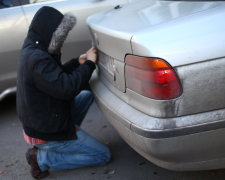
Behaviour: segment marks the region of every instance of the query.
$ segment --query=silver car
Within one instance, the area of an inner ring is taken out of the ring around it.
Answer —
[[[122,5],[108,11],[97,14],[88,18],[88,23],[91,29],[93,40],[100,51],[99,56],[98,68],[91,80],[91,84],[98,106],[126,142],[139,153],[150,161],[161,167],[173,170],[201,170],[225,168],[225,57],[225,1],[185,1],[179,0],[175,1],[169,0],[143,0],[136,3]]]
[[[77,24],[75,28],[71,31],[63,49],[63,57],[64,61],[77,56],[86,51],[91,45],[91,40],[88,28],[86,22],[86,18],[90,15],[94,13],[114,7],[119,4],[123,4],[128,2],[130,0],[0,0],[0,64],[0,100],[10,93],[16,91],[15,85],[16,83],[17,60],[18,62],[19,53],[28,30],[29,25],[34,15],[39,8],[43,6],[51,6],[56,8],[63,13],[70,12],[76,16],[77,20]]]

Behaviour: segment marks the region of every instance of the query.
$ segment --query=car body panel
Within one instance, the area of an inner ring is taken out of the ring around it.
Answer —
[[[124,96],[124,93],[119,90],[114,88],[111,84],[105,85],[99,77],[99,71],[97,70],[93,76],[91,82],[91,86],[97,98],[96,100],[100,99],[99,102],[106,104],[107,107],[116,114],[123,117],[121,121],[128,127],[132,129],[137,133],[141,135],[146,137],[157,138],[161,138],[177,136],[184,135],[195,132],[200,129],[193,130],[198,127],[202,125],[210,124],[212,129],[225,126],[221,124],[225,119],[225,111],[224,109],[212,111],[189,115],[177,117],[166,118],[162,118],[150,116],[140,111],[136,108],[123,101],[120,97]],[[178,132],[182,129],[188,127],[189,127],[189,131]],[[213,126],[213,123],[220,123],[220,126]],[[204,127],[201,127],[201,130],[209,130],[209,128],[204,129]],[[114,89],[110,92],[107,87],[111,87],[110,90]],[[171,130],[174,133],[170,133]],[[107,101],[103,100],[107,99]]]
[[[0,72],[0,95],[2,91],[12,87],[15,87],[16,82],[16,78],[17,72],[16,73],[17,62],[19,54],[19,49],[21,49],[23,41],[24,41],[25,33],[26,32],[28,28],[26,20],[23,14],[22,8],[18,6],[16,7],[8,8],[4,9],[0,9],[0,42],[1,40],[0,49],[0,57],[1,61]],[[11,91],[6,91],[9,92]]]
[[[117,33],[126,36],[132,36],[132,46],[133,54],[137,54],[143,56],[160,57],[166,60],[173,66],[177,66],[209,60],[217,58],[225,57],[225,53],[224,49],[225,45],[224,35],[223,37],[224,29],[224,22],[219,18],[225,16],[224,5],[225,7],[225,2],[193,1],[158,1],[153,0],[149,1],[142,1],[142,3],[133,3],[133,5],[125,5],[118,9],[105,12],[96,15],[89,18],[88,22],[92,27],[94,29],[104,29],[104,33],[111,33],[111,36],[115,36]],[[213,39],[218,39],[220,36],[220,41],[213,45],[210,40]],[[190,56],[186,56],[181,53],[186,53],[187,50]],[[209,51],[212,49],[217,49],[216,52]],[[170,53],[176,51],[176,56]],[[106,54],[111,55],[103,49]],[[211,22],[213,22],[214,26],[211,26]],[[202,46],[206,47],[203,50]],[[146,48],[147,46],[152,48]]]
[[[225,24],[222,20],[225,16],[225,3],[216,1],[162,1],[158,0],[148,1],[144,0],[138,3],[126,4],[120,8],[96,14],[88,18],[88,23],[90,27],[94,41],[99,50],[99,65],[91,81],[91,85],[97,104],[103,113],[123,138],[130,146],[147,159],[162,167],[173,170],[200,170],[224,168],[225,152],[225,144],[222,138],[225,134],[225,70],[225,49],[224,38]],[[182,92],[180,96],[170,100],[158,100],[149,98],[139,94],[127,88],[125,73],[126,64],[125,60],[127,54],[131,55],[164,59],[171,65],[181,82]]]
[[[224,109],[225,105],[225,98],[224,94],[225,90],[225,75],[224,71],[225,63],[225,58],[222,58],[209,61],[201,62],[193,64],[177,67],[175,69],[180,79],[183,88],[183,92],[181,96],[177,98],[170,100],[156,100],[144,97],[136,93],[131,90],[127,89],[126,94],[130,100],[129,99],[129,104],[141,111],[145,113],[154,117],[159,117],[163,118],[183,116],[185,115],[211,111],[219,109]]]
[[[217,137],[223,137],[225,134],[225,110],[220,110],[203,113],[197,115],[177,117],[178,118],[157,118],[151,117],[139,111],[126,103],[118,97],[114,95],[115,92],[112,93],[98,77],[98,71],[96,71],[91,80],[91,85],[97,105],[106,117],[126,142],[139,153],[147,159],[161,167],[173,170],[200,170],[224,168],[225,146],[223,138],[214,138]],[[121,91],[117,90],[117,95],[120,94],[123,96]]]
[[[141,32],[135,33],[132,39],[132,46],[134,54],[138,54],[143,56],[160,57],[168,61],[174,67],[183,65],[193,63],[215,59],[225,57],[225,37],[223,36],[224,32],[225,23],[221,22],[221,17],[225,17],[225,3],[215,2],[211,2],[211,6],[208,5],[210,9],[199,12],[183,17],[178,18],[163,24],[156,25],[152,30],[146,29]],[[147,45],[152,48],[151,50],[143,48]],[[212,39],[217,39],[217,43],[212,43]],[[175,55],[170,52],[176,52],[176,55]],[[159,41],[159,36],[161,37]]]

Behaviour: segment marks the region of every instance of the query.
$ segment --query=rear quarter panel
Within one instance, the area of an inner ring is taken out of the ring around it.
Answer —
[[[224,94],[225,90],[225,58],[225,38],[224,34],[225,30],[225,23],[221,20],[225,18],[225,7],[223,4],[222,6],[214,7],[210,9],[199,12],[165,23],[156,25],[151,28],[135,33],[131,41],[133,53],[141,56],[154,57],[159,57],[164,59],[172,65],[180,78],[183,89],[183,94],[178,98],[168,101],[142,100],[144,101],[139,102],[141,98],[134,100],[134,106],[141,110],[142,109],[145,113],[149,112],[149,107],[154,107],[151,111],[150,115],[158,117],[172,117],[211,111],[225,108],[225,98]]]

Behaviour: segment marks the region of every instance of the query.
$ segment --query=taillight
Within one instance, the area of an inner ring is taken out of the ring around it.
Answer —
[[[163,100],[172,99],[180,96],[182,92],[181,83],[174,70],[165,60],[157,58],[142,57],[131,55],[127,55],[125,59],[126,66],[125,67],[126,87],[144,96],[154,99]]]

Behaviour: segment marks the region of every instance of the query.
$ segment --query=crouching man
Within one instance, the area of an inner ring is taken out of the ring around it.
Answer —
[[[33,148],[29,149],[26,154],[27,161],[31,168],[31,175],[35,178],[40,179],[49,175],[49,169],[56,170],[79,168],[89,166],[101,165],[107,163],[110,159],[110,152],[107,147],[83,131],[80,126],[89,108],[93,101],[93,96],[91,92],[85,89],[94,70],[96,65],[97,53],[97,49],[93,47],[76,59],[73,59],[62,65],[60,58],[62,45],[68,34],[75,24],[77,19],[68,13],[64,15],[54,8],[44,6],[35,15],[32,21],[21,52],[18,71],[17,90],[17,110],[19,118],[23,126],[23,132],[26,142],[33,145]]]

